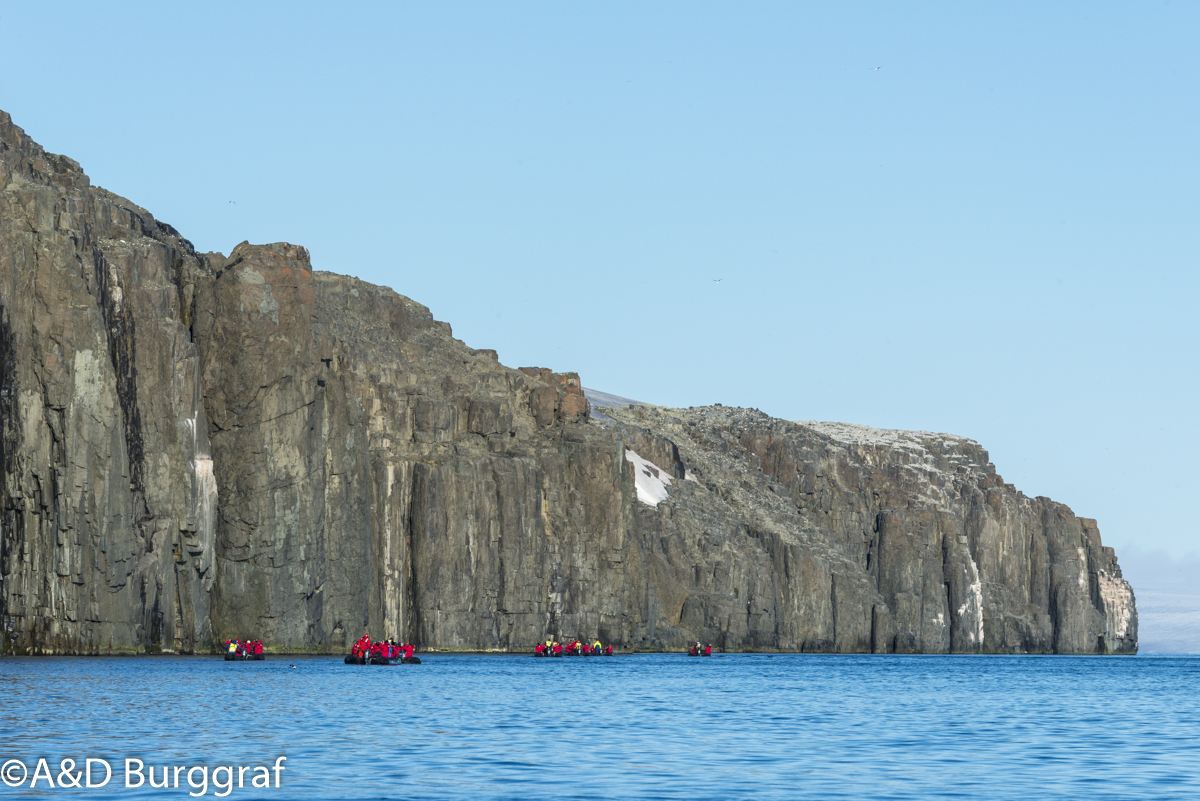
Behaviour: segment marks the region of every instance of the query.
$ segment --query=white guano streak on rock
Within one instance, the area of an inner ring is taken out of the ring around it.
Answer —
[[[970,572],[972,580],[969,586],[970,595],[958,609],[959,619],[965,619],[968,609],[974,613],[975,621],[975,631],[969,633],[970,639],[982,648],[984,641],[984,631],[982,585],[981,578],[976,564],[973,558],[968,554]]]
[[[957,469],[964,468],[971,472],[980,473],[979,465],[971,461],[968,452],[979,448],[978,443],[967,438],[931,432],[877,429],[866,426],[836,422],[796,421],[797,425],[803,426],[843,446],[855,457],[877,468],[895,459],[894,469],[908,473],[918,499],[940,509],[949,509],[956,503],[952,493]],[[929,450],[929,446],[940,446],[942,453],[937,459]],[[879,448],[886,449],[887,453],[880,459]],[[950,468],[939,467],[939,460]]]
[[[392,548],[391,500],[395,481],[395,472],[393,463],[388,463],[386,467],[386,486],[385,501],[383,505],[384,529],[384,557],[383,561],[385,577],[384,600],[384,625],[386,633],[403,635],[398,601],[400,593],[399,592],[397,571],[393,563]]]
[[[655,465],[641,457],[631,449],[626,448],[625,458],[634,465],[637,496],[639,501],[647,505],[655,507],[669,496],[665,487],[672,483],[672,478]]]
[[[119,280],[116,268],[108,264],[109,293],[113,306],[113,312],[119,314],[121,311],[123,299],[123,293],[119,284]]]
[[[1126,637],[1134,606],[1132,591],[1128,582],[1099,569],[1098,574],[1099,593],[1103,604],[1106,617],[1106,627],[1111,637],[1118,639]]]
[[[195,412],[192,418],[183,420],[185,426],[189,429],[192,439],[192,457],[194,512],[197,525],[197,533],[205,551],[203,559],[206,574],[204,583],[206,590],[210,589],[215,576],[207,567],[214,562],[213,546],[215,539],[215,527],[214,512],[217,506],[218,493],[213,468],[213,459],[199,444],[198,419],[198,412]]]

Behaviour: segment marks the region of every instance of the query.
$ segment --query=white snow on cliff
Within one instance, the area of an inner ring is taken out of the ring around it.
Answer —
[[[625,459],[634,464],[637,495],[639,501],[650,506],[655,507],[669,496],[666,487],[672,483],[672,479],[666,472],[661,470],[651,462],[644,459],[631,449],[626,448]]]

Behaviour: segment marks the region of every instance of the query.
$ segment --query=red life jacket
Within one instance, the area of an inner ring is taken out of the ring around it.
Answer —
[[[413,655],[415,649],[413,645],[407,643],[404,647],[404,658],[411,658]]]
[[[704,650],[705,655],[711,656],[712,650],[711,646],[706,646]]]
[[[256,641],[254,645],[254,655],[261,655],[263,652],[263,645],[261,641]]]

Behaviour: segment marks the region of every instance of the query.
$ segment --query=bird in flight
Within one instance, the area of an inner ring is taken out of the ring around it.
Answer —
[[[716,283],[718,284],[723,280],[721,279],[713,279],[715,284]]]
[[[874,71],[878,71],[883,67],[879,66],[877,66],[871,69]]]
[[[230,199],[229,203],[235,205],[237,205],[235,201],[231,200]]]

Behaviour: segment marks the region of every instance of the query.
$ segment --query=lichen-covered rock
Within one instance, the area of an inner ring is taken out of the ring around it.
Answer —
[[[626,648],[675,648],[700,639],[725,648],[858,652],[996,652],[1127,653],[1136,650],[1136,606],[1111,549],[1102,546],[1096,524],[1047,499],[1026,497],[1002,481],[978,444],[952,436],[776,420],[750,409],[613,406],[595,418],[576,374],[499,365],[495,351],[468,348],[422,306],[385,288],[314,270],[304,247],[239,244],[229,256],[197,253],[178,233],[135,205],[93,186],[72,160],[44,153],[0,112],[0,602],[5,652],[197,651],[226,636],[259,637],[276,650],[340,651],[364,632],[412,640],[427,648],[526,648],[547,636],[593,636]]]

